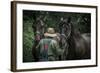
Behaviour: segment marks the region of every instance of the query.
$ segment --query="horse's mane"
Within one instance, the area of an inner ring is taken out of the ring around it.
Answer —
[[[67,57],[69,58],[67,59],[75,59],[76,54],[76,50],[75,47],[76,49],[76,44],[75,40],[80,40],[82,37],[80,33],[80,31],[79,31],[75,28],[74,24],[70,23],[71,28],[71,32],[69,37],[67,41],[69,45],[68,50],[69,53]]]
[[[75,30],[73,25],[74,24],[70,23],[71,27],[71,33],[68,40],[67,41],[69,45],[68,50],[68,54],[67,59],[73,59],[75,55],[75,43],[74,36],[76,36],[75,31],[73,30]]]
[[[67,59],[71,59],[69,60],[73,59],[73,60],[78,58],[82,59],[81,58],[90,58],[89,48],[90,50],[90,48],[86,46],[90,46],[86,41],[90,42],[88,41],[90,40],[85,40],[80,32],[81,31],[79,31],[75,28],[76,27],[72,25],[74,24],[70,23],[71,25],[71,33],[69,39],[67,41],[69,45],[68,49],[68,53],[69,53],[67,57]],[[90,38],[90,34],[86,34],[85,37],[86,39],[87,37]],[[81,55],[76,52],[80,51],[82,51],[80,53],[82,54]],[[76,43],[77,44],[79,44],[78,48],[77,46]],[[83,52],[85,54],[82,55]],[[86,53],[86,51],[87,51],[87,52]],[[77,56],[78,56],[78,57],[77,58]],[[86,56],[87,56],[88,57],[86,57]]]

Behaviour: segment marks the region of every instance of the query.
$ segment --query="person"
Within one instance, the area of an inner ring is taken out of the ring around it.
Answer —
[[[57,40],[60,40],[60,38],[57,37],[57,34],[55,32],[54,28],[48,28],[46,33],[44,33],[44,38],[40,40],[39,44],[36,46],[37,54],[38,54],[38,59],[39,61],[56,61],[59,60],[59,58],[62,54],[63,53],[63,50],[59,47],[59,43],[57,42]],[[56,37],[57,37],[57,38]],[[56,39],[55,39],[56,38]]]

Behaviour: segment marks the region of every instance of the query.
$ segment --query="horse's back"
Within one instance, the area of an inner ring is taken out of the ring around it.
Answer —
[[[88,33],[84,33],[86,34],[79,34],[79,36],[75,37],[74,38],[74,46],[76,47],[72,48],[76,50],[74,50],[75,54],[74,52],[74,58],[72,59],[90,59],[91,54],[90,56],[91,53],[90,50],[91,52],[90,48],[91,49],[90,47],[91,45],[90,41],[91,43],[90,39],[91,41],[90,36],[90,34]]]
[[[85,58],[90,59],[91,57],[91,37],[90,33],[84,33],[86,34],[82,34],[82,37],[85,41],[86,49],[86,53]]]

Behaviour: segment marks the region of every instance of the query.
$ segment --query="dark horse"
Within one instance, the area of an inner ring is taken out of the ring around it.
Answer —
[[[90,59],[91,57],[91,51],[90,53],[91,49],[90,51],[91,46],[90,48],[91,44],[90,41],[91,43],[90,38],[91,40],[90,35],[90,33],[79,34],[81,33],[77,30],[75,28],[71,22],[70,23],[70,18],[68,18],[63,20],[59,23],[61,24],[58,24],[60,29],[60,35],[61,33],[60,38],[61,38],[60,43],[64,45],[61,46],[62,49],[62,46],[64,50],[65,48],[64,54],[63,52],[62,60],[71,60],[86,59]]]
[[[44,28],[45,28],[44,24],[43,20],[44,22],[43,17],[41,14],[40,16],[38,16],[32,26],[34,34],[35,40],[34,38],[34,43],[32,47],[32,53],[34,61],[38,61],[38,54],[36,50],[36,46],[37,46],[39,42],[44,36],[43,37],[44,32]]]

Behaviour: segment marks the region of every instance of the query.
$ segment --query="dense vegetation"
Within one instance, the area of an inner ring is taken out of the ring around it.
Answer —
[[[32,62],[35,60],[33,59],[32,58],[32,46],[34,43],[34,33],[36,33],[32,31],[35,30],[31,27],[34,25],[35,25],[36,18],[40,16],[41,15],[42,15],[44,19],[43,20],[46,26],[48,27],[52,27],[56,29],[57,25],[57,23],[58,25],[62,17],[65,18],[71,17],[69,18],[71,18],[71,22],[74,26],[76,29],[80,31],[80,33],[90,33],[91,31],[91,14],[87,13],[74,13],[68,12],[70,13],[66,12],[52,12],[48,11],[50,12],[44,11],[35,11],[23,10],[23,62]]]

